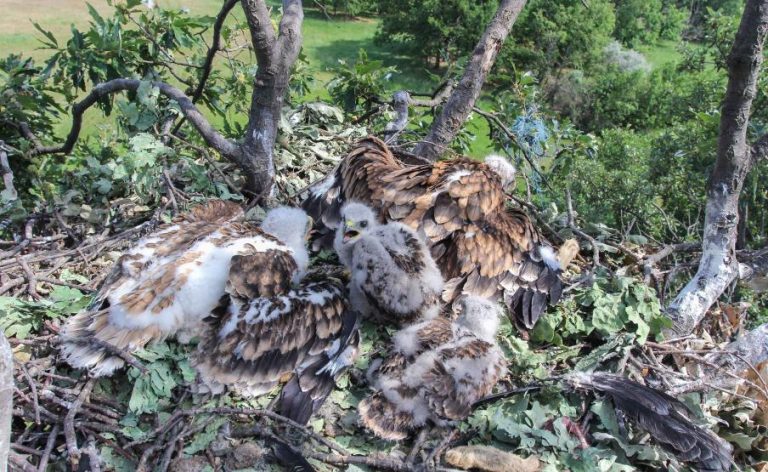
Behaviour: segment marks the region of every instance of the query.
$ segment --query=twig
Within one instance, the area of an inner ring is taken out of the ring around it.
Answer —
[[[73,403],[64,420],[64,430],[66,445],[69,456],[70,463],[75,470],[78,466],[81,452],[77,445],[74,424],[75,417],[86,398],[90,395],[92,389],[96,382],[96,378],[90,378],[86,383],[78,396]]]
[[[60,426],[58,424],[54,424],[49,433],[44,450],[39,463],[38,464],[38,472],[45,472],[50,458],[51,453],[55,444],[56,439],[59,433]]]
[[[94,436],[90,435],[87,440],[87,447],[83,450],[87,455],[89,459],[90,472],[101,472],[102,460],[98,451],[96,448]]]
[[[17,257],[17,261],[21,267],[25,274],[27,279],[27,290],[29,294],[33,299],[38,300],[42,298],[38,293],[36,289],[37,281],[36,277],[29,265],[24,258]]]
[[[39,410],[40,412],[39,399],[36,384],[31,377],[23,363],[18,363],[21,372],[30,387],[32,395],[33,404],[35,415],[35,422],[38,426],[40,423],[40,417]]]
[[[6,191],[10,200],[14,200],[18,198],[18,194],[13,183],[14,178],[13,173],[10,167],[4,142],[0,139],[0,173],[2,176]]]
[[[68,282],[55,279],[47,278],[39,278],[38,281],[49,284],[63,286],[76,289],[87,293],[91,293],[96,291],[95,289],[79,284],[70,283]]]
[[[169,175],[166,169],[163,169],[162,174],[166,184],[167,192],[173,208],[174,213],[178,213],[179,209],[177,201],[174,194],[175,188]]]

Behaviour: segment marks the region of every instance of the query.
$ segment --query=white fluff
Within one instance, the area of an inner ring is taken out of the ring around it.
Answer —
[[[500,324],[500,319],[503,314],[502,310],[499,304],[484,298],[473,296],[466,296],[461,299],[462,308],[462,312],[456,321],[457,324],[465,328],[478,338],[493,344]]]
[[[305,274],[309,264],[309,256],[306,244],[307,236],[311,226],[310,219],[306,213],[302,209],[284,206],[281,206],[268,211],[261,225],[262,230],[275,237],[288,246],[293,252],[293,256],[299,269],[298,274],[294,278],[294,282],[298,282]]]
[[[538,247],[540,256],[547,266],[552,270],[559,271],[563,269],[561,265],[553,248],[549,246],[539,245]]]
[[[516,176],[516,167],[508,161],[505,157],[496,154],[492,154],[485,157],[484,162],[493,171],[500,176],[502,182],[502,186],[506,188],[510,185],[514,184]]]
[[[381,225],[377,222],[373,210],[363,204],[352,202],[343,207],[341,213],[342,221],[336,232],[334,246],[341,261],[351,271],[350,300],[354,308],[364,316],[379,317],[386,319],[417,316],[435,317],[439,310],[437,303],[443,288],[443,279],[426,245],[410,227],[396,222]],[[399,266],[395,258],[409,260],[414,256],[409,241],[417,246],[423,267],[414,267],[415,272],[407,271]],[[368,301],[368,295],[376,300],[376,304],[384,313],[376,312]]]

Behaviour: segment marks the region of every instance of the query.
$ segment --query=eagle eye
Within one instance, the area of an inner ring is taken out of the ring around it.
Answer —
[[[366,220],[362,220],[364,221],[361,221],[360,226],[362,228],[366,228],[368,226],[368,222]]]

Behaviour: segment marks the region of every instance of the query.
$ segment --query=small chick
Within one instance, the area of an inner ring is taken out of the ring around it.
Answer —
[[[385,225],[379,224],[372,209],[360,203],[353,202],[345,205],[341,210],[342,222],[336,232],[334,246],[341,261],[351,272],[350,291],[350,304],[363,315],[376,319],[400,324],[422,318],[434,318],[439,312],[440,295],[443,289],[443,279],[426,245],[411,228],[401,223],[391,222]]]
[[[498,305],[485,299],[469,296],[461,300],[462,312],[454,323],[442,317],[423,321],[401,330],[394,336],[392,353],[385,360],[372,363],[368,375],[376,392],[362,401],[358,409],[362,424],[383,439],[397,440],[405,438],[409,432],[431,422],[439,426],[445,426],[466,418],[471,414],[471,407],[479,399],[490,394],[499,380],[506,372],[506,362],[502,352],[494,341],[502,312]]]

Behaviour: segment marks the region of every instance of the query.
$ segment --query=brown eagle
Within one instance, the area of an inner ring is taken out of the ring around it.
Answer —
[[[523,211],[508,206],[504,188],[514,180],[514,170],[510,164],[496,156],[487,163],[462,158],[421,165],[404,164],[394,156],[385,143],[373,136],[360,141],[329,176],[310,187],[302,206],[316,220],[314,249],[331,247],[334,231],[340,226],[340,210],[347,201],[358,201],[374,208],[383,222],[398,221],[418,231],[428,242],[432,254],[445,280],[443,300],[451,303],[463,294],[503,299],[519,325],[531,329],[548,304],[557,302],[561,295],[562,285],[559,277],[562,267],[557,255]]]

